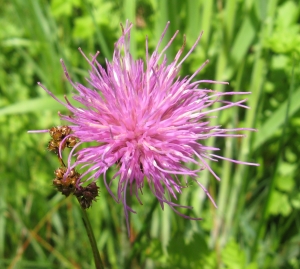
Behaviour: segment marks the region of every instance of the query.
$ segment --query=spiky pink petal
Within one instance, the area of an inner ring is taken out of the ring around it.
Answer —
[[[209,61],[203,64],[189,77],[180,78],[178,74],[182,64],[192,52],[200,40],[202,31],[192,47],[178,64],[179,59],[183,52],[184,45],[178,52],[173,61],[168,65],[165,52],[178,34],[178,30],[160,53],[158,49],[167,30],[169,22],[163,32],[157,46],[151,56],[148,51],[148,41],[146,37],[146,61],[133,59],[129,51],[131,24],[127,23],[119,40],[116,42],[112,62],[106,61],[106,69],[97,62],[98,51],[90,61],[79,48],[81,53],[91,66],[90,76],[88,80],[90,87],[72,82],[63,61],[61,61],[66,77],[77,92],[72,98],[83,105],[75,108],[65,97],[66,102],[59,101],[51,92],[41,85],[43,89],[71,112],[72,116],[61,115],[62,119],[71,123],[72,135],[80,139],[80,144],[87,142],[96,142],[95,147],[88,146],[79,150],[75,147],[71,152],[68,161],[69,169],[88,166],[89,167],[77,183],[79,187],[83,182],[83,176],[92,175],[87,180],[96,180],[102,175],[107,189],[117,202],[123,203],[126,219],[128,224],[128,211],[135,212],[127,205],[126,198],[127,193],[136,195],[141,204],[138,192],[144,187],[145,179],[151,190],[162,206],[166,202],[177,214],[182,215],[175,207],[191,208],[176,204],[172,202],[184,187],[176,175],[184,175],[192,178],[204,191],[216,207],[214,200],[205,188],[196,178],[199,172],[204,169],[208,169],[216,179],[221,180],[209,166],[207,160],[217,161],[221,159],[240,164],[253,165],[257,164],[233,160],[210,153],[220,149],[213,147],[205,146],[203,141],[211,137],[239,137],[244,135],[228,133],[245,130],[254,131],[254,129],[246,128],[223,129],[219,126],[211,126],[208,116],[216,112],[233,107],[247,108],[245,99],[237,102],[232,102],[221,100],[223,96],[249,94],[242,92],[217,92],[199,87],[204,83],[225,84],[229,83],[209,80],[192,81]],[[118,169],[112,179],[107,179],[107,170],[113,166]],[[110,188],[114,181],[118,181],[118,190],[115,195]],[[198,170],[192,170],[187,167],[189,163],[199,164]],[[217,108],[211,108],[215,102],[221,103]],[[76,161],[72,163],[72,156],[76,156]]]

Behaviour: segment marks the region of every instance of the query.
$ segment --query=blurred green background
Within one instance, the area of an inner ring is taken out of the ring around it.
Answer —
[[[27,130],[47,129],[56,125],[62,125],[56,112],[65,110],[36,85],[39,80],[62,100],[64,94],[71,95],[72,89],[66,80],[59,61],[62,57],[73,80],[86,84],[89,66],[77,49],[81,47],[87,55],[100,51],[99,62],[103,64],[112,58],[113,44],[121,34],[120,23],[125,24],[127,18],[134,23],[131,42],[133,57],[145,58],[145,35],[149,36],[150,52],[154,48],[167,21],[171,22],[164,44],[178,28],[181,32],[166,53],[170,62],[183,42],[183,33],[187,38],[186,52],[190,48],[202,29],[204,34],[199,45],[185,63],[181,71],[182,76],[191,74],[207,59],[211,59],[209,64],[196,78],[229,81],[230,86],[212,85],[212,89],[223,91],[251,91],[247,103],[252,108],[248,110],[234,108],[219,114],[212,124],[221,124],[226,127],[253,127],[259,129],[258,133],[248,133],[246,138],[208,140],[207,144],[222,148],[221,156],[259,163],[260,167],[249,167],[223,162],[211,164],[222,180],[218,182],[207,172],[199,173],[199,181],[208,188],[218,205],[218,209],[214,208],[199,187],[190,180],[188,186],[180,197],[179,203],[194,206],[193,210],[180,211],[193,217],[203,217],[203,221],[192,221],[181,218],[166,206],[164,211],[156,205],[149,189],[145,186],[142,206],[133,198],[131,202],[138,214],[130,214],[131,238],[127,236],[122,205],[116,203],[107,192],[101,178],[98,183],[102,190],[97,202],[88,210],[103,260],[107,268],[205,268],[251,269],[266,268],[300,268],[300,220],[299,163],[300,145],[299,141],[300,123],[300,10],[299,1],[262,0],[186,0],[84,0],[0,0],[0,173],[1,177],[0,198],[0,268],[93,268],[93,258],[76,199],[72,196],[67,199],[53,189],[52,182],[58,163],[54,155],[46,150],[49,134],[28,134]]]

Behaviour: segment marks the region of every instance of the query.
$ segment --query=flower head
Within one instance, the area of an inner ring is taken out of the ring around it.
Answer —
[[[62,119],[69,122],[72,133],[63,138],[74,137],[80,141],[70,152],[67,165],[70,172],[74,168],[89,166],[87,170],[79,177],[76,183],[78,189],[83,183],[83,177],[89,176],[86,180],[96,180],[102,175],[106,188],[116,201],[123,203],[126,218],[128,222],[128,211],[135,212],[126,204],[126,196],[128,191],[136,196],[140,202],[139,193],[147,182],[150,189],[159,201],[162,207],[166,203],[175,211],[181,215],[175,208],[181,206],[171,201],[181,192],[184,187],[180,180],[181,175],[188,176],[198,184],[215,204],[206,189],[196,178],[200,170],[207,169],[218,179],[218,177],[209,166],[207,160],[223,159],[238,163],[251,165],[255,164],[231,160],[212,153],[219,149],[205,144],[205,140],[211,137],[232,137],[243,136],[239,134],[228,134],[228,132],[253,129],[240,128],[232,129],[223,129],[219,126],[211,126],[208,115],[214,112],[236,106],[245,107],[244,100],[236,102],[221,101],[223,95],[248,94],[243,92],[216,92],[212,90],[199,87],[204,83],[227,83],[208,80],[201,80],[193,81],[196,76],[208,62],[207,60],[191,77],[177,77],[182,64],[194,49],[201,37],[201,33],[190,51],[180,60],[184,47],[180,49],[172,62],[168,64],[164,53],[178,33],[177,31],[164,49],[160,53],[158,49],[168,27],[168,23],[153,53],[149,56],[148,49],[148,42],[146,38],[146,60],[133,60],[129,50],[130,33],[132,25],[128,23],[122,29],[122,35],[116,43],[112,62],[106,61],[106,68],[102,67],[96,60],[98,53],[90,60],[80,51],[91,66],[90,76],[88,80],[90,87],[86,87],[81,84],[72,82],[63,62],[62,63],[66,76],[77,92],[73,97],[83,107],[75,107],[66,98],[66,103],[59,100],[48,90],[42,86],[49,94],[68,109],[72,115],[60,115]],[[107,179],[107,170],[111,167],[115,167],[116,171],[111,179]],[[114,181],[118,181],[118,190],[115,195],[110,188]],[[96,142],[95,146],[77,147],[87,142]],[[192,163],[197,164],[198,170],[191,170],[187,164]],[[212,110],[214,102],[220,102],[221,106]],[[76,156],[76,161],[72,163],[72,156]]]

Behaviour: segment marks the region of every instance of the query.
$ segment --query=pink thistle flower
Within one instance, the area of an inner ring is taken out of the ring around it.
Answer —
[[[215,206],[214,201],[206,189],[196,178],[199,172],[204,169],[208,169],[218,181],[220,179],[209,166],[207,160],[217,161],[219,159],[227,160],[238,164],[257,165],[225,158],[213,153],[220,149],[210,146],[203,145],[209,137],[240,137],[244,135],[228,133],[243,130],[255,131],[249,128],[223,129],[219,126],[210,126],[208,115],[218,111],[237,106],[247,108],[244,104],[246,100],[235,102],[220,101],[223,95],[250,94],[246,92],[217,92],[199,87],[203,83],[214,83],[229,84],[225,82],[218,82],[210,80],[202,80],[192,81],[208,62],[203,63],[194,74],[189,77],[179,78],[178,74],[182,64],[195,48],[201,38],[202,32],[189,52],[179,61],[184,49],[184,44],[171,63],[167,64],[165,53],[178,33],[177,31],[163,50],[159,53],[158,49],[167,30],[169,22],[164,30],[154,52],[150,56],[148,50],[148,42],[146,38],[146,60],[133,60],[129,50],[130,33],[132,25],[127,22],[124,30],[122,27],[122,35],[116,43],[112,62],[106,61],[106,70],[96,60],[99,52],[90,60],[80,51],[92,67],[88,81],[91,87],[87,88],[81,84],[72,82],[62,60],[61,62],[66,76],[77,92],[72,98],[81,103],[84,107],[74,107],[66,98],[66,103],[59,100],[47,89],[39,83],[47,93],[63,105],[71,112],[72,116],[60,115],[62,120],[68,121],[73,132],[71,135],[77,137],[80,141],[70,152],[68,160],[68,169],[88,166],[88,168],[77,181],[76,186],[78,187],[88,180],[96,180],[103,174],[104,183],[108,191],[116,201],[123,204],[128,227],[128,211],[134,212],[126,203],[127,190],[134,194],[140,203],[139,193],[142,189],[146,179],[149,187],[162,206],[166,203],[179,215],[192,219],[199,219],[186,216],[177,211],[176,207],[192,208],[172,202],[184,187],[178,176],[182,175],[190,177],[200,186]],[[107,180],[107,170],[113,166],[117,167],[117,171],[111,179]],[[78,146],[87,142],[96,142],[97,146],[88,146],[77,151]],[[114,180],[118,180],[118,190],[115,195],[110,188]],[[190,162],[196,164],[199,168],[195,171],[187,167]],[[220,108],[212,109],[212,105],[217,102],[221,103]],[[76,161],[72,164],[71,157],[76,156]],[[86,180],[82,179],[88,174],[92,174]]]

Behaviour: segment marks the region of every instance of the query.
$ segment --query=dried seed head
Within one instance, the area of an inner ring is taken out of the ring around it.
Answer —
[[[55,170],[55,173],[56,177],[53,181],[53,185],[58,189],[56,190],[60,191],[63,195],[68,196],[73,193],[74,193],[76,185],[76,183],[80,176],[81,175],[74,170],[76,169],[72,169],[66,176],[67,170],[67,168],[66,167],[62,167]]]
[[[49,151],[52,151],[57,154],[59,149],[60,142],[58,142],[53,139],[49,141],[47,148]]]
[[[86,209],[90,207],[93,201],[96,201],[96,198],[99,194],[99,188],[94,181],[92,183],[85,187],[83,187],[81,186],[74,191],[74,194],[77,198],[80,204],[83,209]]]
[[[57,171],[56,169],[54,173],[57,179],[58,178],[60,180],[62,179],[67,169],[66,167],[60,167],[62,168],[58,168]]]
[[[66,145],[68,148],[72,148],[73,147],[77,144],[78,140],[76,137],[72,136],[71,136],[69,137],[68,137],[66,141]]]
[[[52,127],[49,131],[50,135],[52,138],[49,142],[47,147],[49,151],[54,151],[57,155],[59,151],[60,146],[62,151],[66,147],[71,148],[75,146],[77,144],[78,140],[75,136],[70,136],[72,130],[70,127],[66,126],[58,126],[56,127]],[[62,141],[64,143],[61,145]]]

